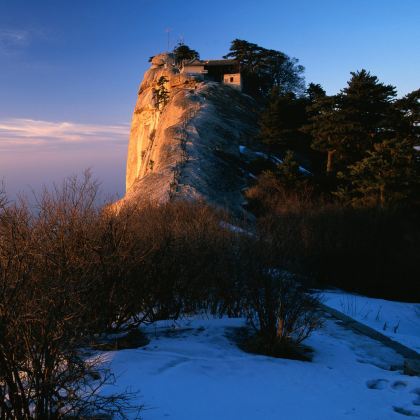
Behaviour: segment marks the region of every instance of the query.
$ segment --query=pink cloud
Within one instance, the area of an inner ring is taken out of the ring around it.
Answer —
[[[13,118],[0,120],[0,151],[11,151],[11,150],[36,148],[51,149],[68,145],[89,145],[109,143],[127,143],[129,130],[129,124],[104,125],[76,123],[72,122],[54,122],[39,120]]]
[[[76,123],[72,122],[56,122],[28,119],[0,119],[0,180],[4,179],[8,191],[12,196],[19,191],[28,191],[32,188],[39,190],[42,185],[51,185],[51,182],[60,182],[65,176],[82,173],[86,168],[92,168],[95,177],[102,181],[102,186],[104,193],[121,195],[124,190],[125,167],[129,130],[129,124],[115,124],[109,125]]]

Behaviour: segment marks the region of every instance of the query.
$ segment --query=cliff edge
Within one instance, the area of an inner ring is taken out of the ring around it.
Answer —
[[[172,54],[161,54],[153,57],[151,67],[145,74],[138,93],[138,97],[133,114],[128,151],[126,175],[126,195],[118,204],[152,202],[161,203],[174,198],[201,199],[213,205],[226,208],[235,213],[241,212],[244,201],[241,191],[246,185],[248,174],[240,165],[240,146],[249,144],[256,134],[257,128],[257,106],[252,98],[229,86],[215,82],[202,80],[198,77],[182,73],[174,66]]]

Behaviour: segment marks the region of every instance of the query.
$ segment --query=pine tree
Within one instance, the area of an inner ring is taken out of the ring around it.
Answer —
[[[239,62],[244,82],[244,89],[247,93],[256,97],[268,98],[273,87],[277,87],[282,94],[290,92],[297,93],[302,93],[304,86],[303,74],[304,70],[303,66],[299,65],[297,59],[289,57],[284,53],[279,51],[267,49],[253,43],[244,40],[236,39],[231,42],[230,52],[223,58],[233,58]]]
[[[281,181],[288,187],[293,188],[297,188],[301,183],[306,182],[307,178],[303,175],[300,169],[300,166],[296,159],[293,151],[287,150],[284,156],[282,163],[277,165],[277,169],[275,173],[276,177]]]
[[[273,170],[265,171],[258,176],[257,182],[254,186],[247,190],[246,195],[251,211],[258,215],[269,214],[279,214],[284,212],[295,211],[310,207],[315,195],[315,188],[311,178],[303,174],[293,152],[289,150],[285,153],[283,161]]]
[[[157,88],[154,89],[155,102],[156,106],[157,109],[162,110],[166,105],[169,99],[169,92],[166,88],[165,84],[169,81],[165,76],[161,76],[158,81],[157,84]]]
[[[272,148],[283,152],[288,149],[303,151],[309,147],[308,136],[300,130],[301,126],[306,122],[306,98],[298,98],[295,94],[291,93],[280,95],[278,88],[274,88],[267,105],[260,118],[260,138],[262,142]]]
[[[312,136],[312,142],[311,146],[313,149],[326,154],[326,173],[331,174],[335,171],[334,159],[337,154],[341,157],[342,151],[342,134],[340,128],[341,121],[338,109],[338,96],[320,96],[314,100],[308,108],[309,123],[302,128],[302,130]]]
[[[364,157],[367,150],[370,150],[375,143],[379,143],[394,136],[391,129],[394,110],[392,103],[396,95],[396,90],[394,86],[384,84],[379,82],[378,77],[371,75],[368,71],[364,70],[350,73],[352,75],[347,87],[343,89],[339,97],[340,130],[342,136],[342,140],[343,159],[346,164],[352,164]]]
[[[175,62],[177,65],[181,65],[183,61],[188,60],[199,59],[200,57],[199,53],[195,50],[192,49],[187,45],[180,41],[174,49],[173,52],[175,58]]]
[[[403,133],[408,137],[412,138],[415,145],[419,145],[420,141],[420,88],[408,94],[395,102],[395,108],[398,112],[397,129],[399,133]]]
[[[420,168],[419,153],[413,146],[413,142],[409,139],[397,139],[385,140],[383,142],[374,144],[373,150],[367,152],[367,156],[349,167],[345,173],[339,173],[339,177],[345,181],[345,185],[340,188],[335,194],[346,203],[355,206],[375,206],[386,207],[396,204],[419,201],[420,197]]]
[[[231,42],[230,51],[224,58],[232,58],[236,60],[241,63],[242,70],[246,70],[252,72],[256,72],[261,64],[260,61],[261,56],[265,49],[255,44],[244,40],[236,39]]]
[[[262,113],[260,119],[260,131],[259,136],[263,143],[270,145],[274,144],[278,144],[279,146],[283,146],[281,139],[279,137],[279,126],[278,103],[279,97],[277,89],[273,89],[270,98],[266,107]]]
[[[310,83],[309,84],[305,92],[309,102],[309,105],[322,98],[326,96],[326,92],[325,91],[320,84]]]
[[[347,166],[355,163],[365,157],[367,151],[372,149],[373,145],[396,136],[392,129],[392,124],[395,114],[395,110],[393,106],[393,100],[396,94],[394,87],[379,82],[377,77],[364,70],[353,72],[347,87],[335,96],[318,97],[310,107],[310,123],[304,130],[313,136],[312,147],[316,150],[327,153],[326,173],[331,174],[339,170],[344,170]]]

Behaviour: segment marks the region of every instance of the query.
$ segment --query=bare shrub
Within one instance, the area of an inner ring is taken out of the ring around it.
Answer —
[[[255,333],[251,336],[246,335],[243,345],[244,349],[253,352],[282,357],[297,358],[305,358],[302,354],[304,347],[300,344],[322,323],[318,307],[319,302],[317,298],[309,293],[308,280],[302,277],[298,278],[285,270],[289,256],[278,254],[277,237],[270,234],[269,230],[260,228],[253,233],[236,237],[235,254],[239,272],[237,276],[238,282],[226,289],[235,297],[239,315],[246,316],[250,325]],[[234,293],[237,286],[240,293]]]
[[[243,251],[243,276],[244,280],[243,293],[245,297],[244,310],[250,324],[257,333],[249,339],[246,347],[253,352],[262,353],[282,357],[303,358],[301,344],[321,323],[318,298],[310,294],[305,281],[299,280],[289,272],[284,270],[285,258],[278,258],[270,236],[263,235],[256,238],[249,238]]]
[[[100,208],[96,206],[98,187],[87,172],[83,179],[69,178],[60,186],[44,192],[38,199],[36,209],[32,210],[24,200],[11,205],[0,192],[0,409],[6,418],[58,418],[68,415],[76,417],[105,413],[123,417],[130,408],[130,394],[104,396],[98,390],[113,378],[98,358],[91,358],[81,350],[91,344],[94,337],[102,337],[111,330],[132,329],[142,324],[162,319],[172,319],[200,311],[236,316],[246,313],[271,349],[277,343],[300,343],[316,326],[315,301],[303,290],[302,286],[270,267],[283,266],[290,256],[279,257],[279,250],[284,248],[285,238],[279,249],[276,235],[246,234],[229,227],[235,224],[227,215],[204,204],[177,201],[157,206],[125,206],[117,214],[108,207]]]
[[[296,188],[292,188],[270,171],[266,171],[259,176],[257,183],[246,191],[246,196],[248,200],[250,210],[258,216],[262,216],[272,214],[284,214],[290,211],[302,211],[310,208],[314,206],[315,197],[314,199],[315,192],[314,188],[309,182],[301,181]]]
[[[257,215],[259,228],[273,247],[277,259],[284,268],[317,280],[320,285],[335,286],[357,292],[390,299],[416,301],[420,300],[420,283],[415,281],[420,272],[417,255],[419,254],[420,222],[418,209],[409,207],[381,208],[348,208],[317,192],[317,188],[306,182],[289,185],[284,180],[268,172],[262,174],[255,185],[247,191],[250,209]]]
[[[113,318],[113,312],[106,314],[107,319],[99,318],[92,303],[97,299],[96,291],[102,288],[98,268],[99,257],[97,252],[101,231],[101,216],[94,204],[98,187],[87,172],[81,181],[75,177],[67,179],[62,186],[43,193],[37,202],[37,208],[32,212],[24,201],[11,205],[3,204],[0,210],[0,411],[4,418],[61,418],[67,415],[79,417],[88,414],[114,414],[124,418],[126,410],[131,409],[129,394],[103,396],[97,392],[100,387],[112,381],[112,376],[98,358],[89,358],[81,350],[88,337]]]
[[[340,287],[352,291],[388,299],[416,301],[420,300],[420,283],[414,280],[420,275],[420,268],[417,262],[419,252],[420,226],[419,212],[408,209],[388,209],[370,208],[362,209],[344,208],[338,205],[330,204],[308,210],[268,216],[258,221],[262,228],[272,239],[278,259],[284,259],[288,269],[313,278],[321,285]]]
[[[216,311],[222,299],[222,295],[235,280],[237,267],[233,257],[234,249],[235,233],[223,228],[220,222],[224,215],[203,203],[191,203],[180,201],[157,206],[148,206],[123,210],[131,215],[132,227],[137,243],[149,244],[149,250],[137,268],[130,273],[133,293],[137,300],[136,311],[142,315],[142,322],[152,322],[158,319],[175,319],[184,314],[208,309]],[[224,305],[233,296],[228,292],[223,297]]]
[[[292,342],[299,344],[308,337],[320,324],[320,317],[318,313],[318,299],[308,293],[305,287],[297,282],[290,274],[278,272],[274,270],[261,275],[248,286],[247,313],[252,326],[265,336],[270,343],[283,342]]]

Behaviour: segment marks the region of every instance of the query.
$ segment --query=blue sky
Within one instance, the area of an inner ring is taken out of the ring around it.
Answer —
[[[103,181],[103,189],[108,194],[123,194],[125,162],[129,125],[139,83],[148,65],[148,57],[167,48],[166,29],[170,28],[171,48],[181,37],[205,58],[218,58],[227,53],[231,39],[242,38],[269,48],[277,49],[297,58],[306,69],[306,81],[320,83],[330,93],[335,93],[344,87],[351,71],[366,68],[385,82],[397,86],[400,96],[419,87],[420,63],[420,0],[267,0],[195,1],[160,0],[0,0],[0,178],[4,178],[11,193],[54,181],[88,167]]]

